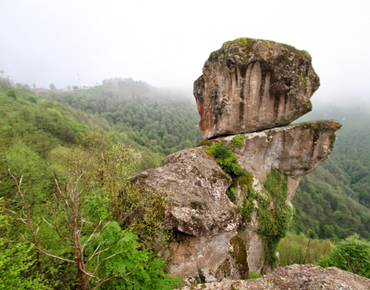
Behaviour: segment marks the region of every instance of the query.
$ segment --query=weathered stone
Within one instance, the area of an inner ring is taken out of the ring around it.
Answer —
[[[168,226],[176,231],[175,238],[176,242],[171,246],[171,273],[183,277],[190,284],[201,282],[219,281],[224,278],[231,279],[245,279],[252,271],[267,273],[271,270],[263,258],[264,245],[261,237],[257,235],[258,223],[258,207],[256,201],[254,205],[254,211],[239,234],[236,231],[241,222],[241,218],[239,208],[231,202],[225,193],[227,188],[231,185],[231,179],[221,169],[212,155],[203,148],[198,147],[194,149],[183,150],[166,157],[159,168],[145,171],[133,178],[133,181],[139,181],[156,190],[164,190],[168,195],[170,203],[166,206]],[[232,141],[235,136],[231,136],[215,139],[209,142],[219,142],[223,140],[237,155],[239,164],[254,175],[253,187],[256,191],[261,193],[262,187],[266,180],[266,174],[270,172],[272,168],[276,168],[288,176],[288,197],[285,203],[289,204],[301,179],[307,174],[315,170],[320,163],[327,159],[333,148],[333,144],[335,139],[334,132],[342,126],[339,122],[334,120],[301,123],[257,132],[244,134],[245,138],[241,146],[234,146]],[[236,196],[241,196],[241,189],[237,188]]]
[[[304,176],[313,171],[324,161],[326,160],[333,149],[335,138],[334,132],[338,130],[342,126],[337,120],[320,120],[316,121],[295,124],[266,130],[259,132],[244,134],[245,138],[244,142],[240,148],[233,146],[231,140],[236,136],[229,136],[222,138],[215,139],[215,141],[220,140],[224,140],[228,146],[233,149],[239,160],[239,164],[253,174],[256,180],[262,184],[265,182],[266,174],[270,171],[272,167],[276,168],[288,176],[288,186],[289,184],[287,204],[294,195],[300,181]]]
[[[226,232],[212,236],[205,236],[197,237],[185,235],[181,233],[176,233],[175,238],[178,244],[174,244],[172,248],[173,257],[171,263],[171,273],[185,278],[188,284],[193,284],[218,281],[217,273],[219,272],[222,265],[227,258],[231,247],[230,240],[237,235],[237,232]],[[235,277],[243,278],[237,275],[228,275],[228,277]],[[232,266],[229,271],[235,272]]]
[[[238,158],[239,164],[254,176],[253,188],[258,192],[262,192],[262,187],[266,180],[266,175],[270,172],[272,167],[278,169],[288,177],[288,194],[286,203],[291,205],[290,200],[293,197],[301,179],[306,175],[316,169],[322,162],[326,160],[332,151],[335,138],[334,132],[340,128],[341,124],[338,121],[333,120],[329,121],[317,121],[302,123],[266,130],[259,132],[245,134],[245,140],[240,148],[232,145],[232,140],[235,136],[222,137],[212,140],[212,142],[220,142],[222,139],[232,149]],[[245,245],[246,254],[245,267],[251,272],[259,272],[268,273],[272,270],[266,262],[262,259],[264,249],[262,239],[258,236],[256,232],[258,228],[258,207],[255,202],[255,209],[247,223],[244,225],[245,230],[238,235]],[[235,267],[237,267],[235,257],[229,254],[223,257],[223,264],[227,263],[230,269],[229,273],[224,273],[220,274],[219,268],[213,270],[219,273],[215,276],[220,280],[225,277],[233,279],[246,278],[241,276]],[[235,194],[240,197],[240,187]],[[218,266],[221,270],[223,266]]]
[[[241,221],[240,209],[230,201],[226,194],[226,190],[231,184],[231,178],[222,171],[212,154],[210,154],[201,148],[195,148],[180,151],[166,157],[159,168],[147,170],[132,178],[132,182],[141,182],[147,186],[157,191],[162,190],[168,195],[169,202],[166,206],[166,222],[171,229],[193,236],[205,236],[214,235],[225,232],[232,232],[236,230]]]
[[[278,268],[270,274],[254,280],[232,280],[224,279],[223,281],[197,285],[192,287],[183,287],[182,290],[198,290],[202,289],[207,290],[230,290],[234,289],[243,290],[253,290],[268,289],[272,290],[293,289],[305,289],[309,290],[324,289],[334,290],[341,289],[351,289],[355,290],[370,289],[370,279],[359,276],[350,272],[344,271],[334,267],[326,268],[322,268],[313,264],[299,265],[295,264],[290,266],[282,267]]]
[[[310,98],[320,85],[319,79],[312,67],[310,55],[305,51],[298,50],[291,46],[270,41],[245,38],[240,38],[233,41],[225,42],[220,49],[212,53],[204,65],[202,76],[194,82],[194,92],[201,120],[199,125],[204,138],[210,139],[218,136],[257,131],[289,124],[312,109]]]

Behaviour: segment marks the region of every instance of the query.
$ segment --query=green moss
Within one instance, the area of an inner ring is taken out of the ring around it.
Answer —
[[[228,49],[230,48],[231,44],[235,43],[240,47],[241,47],[243,51],[247,53],[249,52],[253,52],[253,47],[254,43],[258,40],[249,38],[241,37],[243,38],[239,38],[232,41],[228,41],[223,44],[223,47],[225,47]]]
[[[262,194],[257,194],[258,208],[258,227],[257,234],[262,238],[264,245],[265,258],[272,268],[277,260],[276,253],[276,249],[279,242],[286,234],[289,228],[289,224],[291,219],[292,213],[291,207],[285,204],[288,190],[288,179],[287,175],[283,174],[277,169],[271,168],[271,172],[267,174],[266,181],[262,188]],[[273,202],[273,209],[269,208]]]
[[[233,138],[231,141],[232,146],[238,147],[240,150],[242,147],[245,139],[245,135],[243,134],[239,135],[238,135],[234,137]]]
[[[302,125],[300,126],[305,127],[309,127],[313,124],[310,122],[304,122],[300,124]]]
[[[205,141],[201,141],[196,144],[196,147],[203,146],[210,146],[214,143],[213,142],[208,140],[203,140]]]
[[[311,101],[307,101],[309,102],[305,102],[305,104],[308,109],[312,109],[312,105]]]
[[[230,240],[230,244],[232,245],[233,249],[233,254],[234,260],[239,271],[240,276],[243,278],[243,277],[247,277],[249,270],[248,264],[247,261],[247,253],[245,244],[242,238],[241,238],[237,236]]]

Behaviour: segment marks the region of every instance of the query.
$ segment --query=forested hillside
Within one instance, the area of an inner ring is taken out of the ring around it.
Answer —
[[[84,194],[78,204],[89,209],[83,214],[90,219],[91,224],[97,224],[96,216],[101,216],[104,225],[112,224],[110,230],[117,235],[113,238],[118,241],[123,237],[136,250],[123,261],[112,261],[112,268],[129,265],[125,272],[137,266],[138,259],[146,260],[150,268],[144,267],[138,275],[130,277],[146,287],[159,287],[169,289],[178,282],[163,272],[163,259],[156,260],[150,250],[158,238],[167,237],[155,199],[150,199],[150,194],[141,195],[133,188],[129,188],[125,182],[128,176],[145,169],[157,167],[165,156],[182,149],[193,147],[201,138],[198,126],[199,119],[195,102],[179,92],[155,88],[145,83],[126,79],[108,79],[102,85],[85,91],[42,93],[36,96],[27,85],[14,89],[8,84],[0,89],[0,203],[18,213],[31,205],[34,218],[31,223],[41,227],[39,237],[43,246],[54,254],[71,260],[74,254],[66,241],[59,242],[60,234],[52,230],[42,219],[52,220],[63,225],[60,229],[67,237],[70,232],[68,225],[71,221],[62,217],[66,214],[53,200],[56,186],[51,170],[63,186],[61,191],[70,194],[79,188],[83,189]],[[355,233],[370,239],[370,150],[369,146],[370,138],[369,116],[366,108],[322,106],[297,121],[306,121],[320,119],[338,119],[344,126],[338,131],[333,153],[318,169],[303,179],[292,202],[294,206],[294,216],[290,226],[291,234],[280,247],[283,264],[313,262],[317,261],[320,254],[327,255],[334,246],[328,242],[310,241],[303,236],[298,237],[292,234],[303,234],[309,238],[330,239],[337,242]],[[10,219],[0,211],[1,226],[0,245],[4,250],[0,255],[5,264],[0,267],[0,274],[8,279],[4,285],[27,285],[36,289],[72,289],[78,280],[73,265],[46,257],[35,257],[35,252],[24,243],[13,246],[8,240],[22,241],[16,231],[23,231],[29,239],[33,233],[27,226]],[[145,203],[148,215],[143,223],[131,225],[125,221],[126,213]],[[296,260],[289,256],[292,250],[286,245],[302,243],[302,249],[315,248],[315,255]],[[124,187],[128,189],[124,208],[113,193]],[[123,289],[127,286],[123,280],[108,280],[107,285],[113,289]],[[68,171],[73,167],[82,174],[75,188],[69,184],[77,176]],[[111,270],[104,268],[97,274],[101,277],[112,277]],[[23,190],[17,191],[15,180],[19,182],[21,174]],[[88,226],[81,235],[82,239],[93,231]],[[27,191],[27,196],[23,205],[19,195]],[[130,235],[120,229],[131,229],[136,234]],[[108,235],[101,227],[98,235]],[[9,167],[16,180],[6,172]],[[123,172],[125,176],[115,175],[115,172]],[[98,285],[98,277],[91,284]],[[111,216],[106,215],[108,205]],[[111,254],[120,250],[112,248]],[[40,279],[45,279],[45,283],[39,284]],[[113,222],[120,221],[120,227]],[[74,203],[70,195],[68,201]]]
[[[322,119],[337,119],[344,125],[336,134],[336,140],[332,154],[318,169],[303,179],[292,202],[295,208],[294,217],[290,229],[298,233],[302,232],[310,237],[329,238],[333,240],[343,239],[356,232],[365,238],[370,239],[370,134],[368,106],[356,107],[350,105],[341,107],[330,105],[318,107],[314,107],[313,111],[298,121],[304,121]]]
[[[370,238],[370,150],[368,146],[370,139],[370,130],[367,125],[370,119],[365,108],[326,106],[314,106],[314,110],[297,121],[305,121],[321,119],[338,119],[344,126],[338,131],[333,153],[318,169],[303,179],[292,202],[295,208],[295,212],[291,227],[291,231],[298,233],[302,232],[309,237],[320,238],[329,238],[333,240],[343,239],[354,233],[358,233],[364,237]],[[95,116],[105,121],[122,135],[161,156],[153,162],[147,158],[140,169],[158,166],[161,159],[170,153],[186,148],[192,147],[196,142],[201,140],[200,132],[198,126],[199,119],[195,103],[184,96],[179,96],[170,91],[156,88],[142,82],[137,82],[130,79],[111,79],[103,81],[103,85],[88,90],[66,93],[53,92],[40,94],[42,98],[46,98],[65,103],[91,117]]]
[[[139,191],[127,181],[139,166],[146,168],[153,166],[153,160],[161,160],[162,156],[128,139],[127,135],[120,133],[103,117],[78,111],[65,104],[43,99],[31,92],[29,88],[14,89],[8,86],[0,89],[0,275],[0,289],[114,289],[126,289],[135,283],[135,289],[171,289],[181,281],[164,273],[165,263],[154,251],[154,245],[161,243],[169,237],[161,216],[162,196],[152,196],[151,192]],[[128,222],[128,218],[134,210],[145,205],[145,212],[140,220]],[[143,159],[151,162],[139,162]],[[130,281],[124,278],[129,276]]]
[[[159,154],[162,158],[171,153],[194,146],[198,141],[202,140],[198,126],[199,120],[199,116],[196,110],[196,105],[191,96],[185,96],[181,92],[155,88],[143,82],[130,79],[123,79],[117,78],[103,81],[103,85],[85,91],[65,92],[58,92],[42,93],[41,97],[63,103],[67,103],[73,108],[91,115],[102,117],[115,127],[118,132],[123,133],[130,139],[142,146],[149,148],[152,151]],[[159,166],[158,162],[153,166]]]

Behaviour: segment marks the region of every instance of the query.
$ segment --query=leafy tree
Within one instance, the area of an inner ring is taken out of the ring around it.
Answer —
[[[336,267],[346,271],[349,271],[361,276],[368,278],[370,278],[370,242],[364,239],[361,239],[359,235],[355,234],[340,242],[335,246],[329,257],[324,258],[319,261],[319,265],[323,267]]]
[[[13,99],[16,100],[17,99],[16,92],[14,89],[12,89],[8,91],[7,94],[8,97]]]
[[[54,84],[50,84],[49,87],[51,91],[56,91],[56,86]]]
[[[305,237],[302,233],[299,235],[288,233],[280,242],[277,249],[280,255],[280,266],[285,266],[295,264],[309,264],[318,263],[321,258],[328,256],[334,247],[334,243],[329,240],[321,240],[309,238]]]
[[[0,285],[0,289],[51,289],[42,283],[41,277],[30,277],[24,274],[34,263],[31,252],[33,247],[24,243],[15,243],[0,236],[0,278],[1,276]],[[7,216],[3,215],[1,208],[3,201],[4,200],[0,199],[0,228],[2,232],[8,231],[8,223]]]
[[[12,200],[17,206],[7,210],[27,227],[21,234],[22,239],[36,249],[39,278],[43,275],[41,259],[40,254],[71,264],[76,268],[78,276],[78,284],[80,289],[96,289],[105,283],[115,283],[115,289],[149,289],[158,288],[167,289],[177,281],[163,272],[164,262],[149,250],[145,250],[135,234],[127,230],[122,230],[116,221],[112,220],[108,210],[112,207],[114,213],[116,208],[109,197],[118,199],[117,192],[120,186],[124,184],[120,180],[128,177],[127,173],[135,167],[140,160],[140,155],[136,156],[134,151],[119,145],[109,148],[109,143],[94,135],[84,140],[83,147],[66,151],[65,162],[68,166],[67,175],[58,179],[54,176],[56,191],[54,195],[55,202],[48,205],[51,210],[51,214],[34,217],[23,186],[23,176],[18,180],[15,176],[11,175],[15,183],[17,193]],[[125,218],[129,217],[134,211],[144,206],[151,215],[151,205],[150,196],[145,191],[142,195],[137,191],[127,197],[128,192],[136,189],[127,183],[124,192],[119,196],[130,205],[118,205],[116,209],[124,209]],[[54,253],[50,247],[45,247],[48,243],[38,231],[40,227],[40,219],[54,231],[60,239],[60,246],[68,250],[61,255]],[[133,221],[133,230],[141,231],[140,222]],[[164,200],[160,197],[154,200],[154,204],[157,208]],[[143,217],[145,224],[151,223],[151,219],[145,219],[145,213]],[[60,168],[58,174],[62,174],[64,170]]]

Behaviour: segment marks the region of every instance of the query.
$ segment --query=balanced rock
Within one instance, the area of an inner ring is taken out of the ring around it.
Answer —
[[[194,95],[196,99],[199,113],[201,117],[200,126],[202,136],[207,139],[227,135],[257,131],[289,124],[312,109],[310,98],[320,85],[319,78],[312,67],[310,55],[305,51],[298,50],[291,46],[271,41],[245,38],[240,38],[233,41],[225,42],[219,50],[211,53],[203,68],[203,75],[194,82]]]

